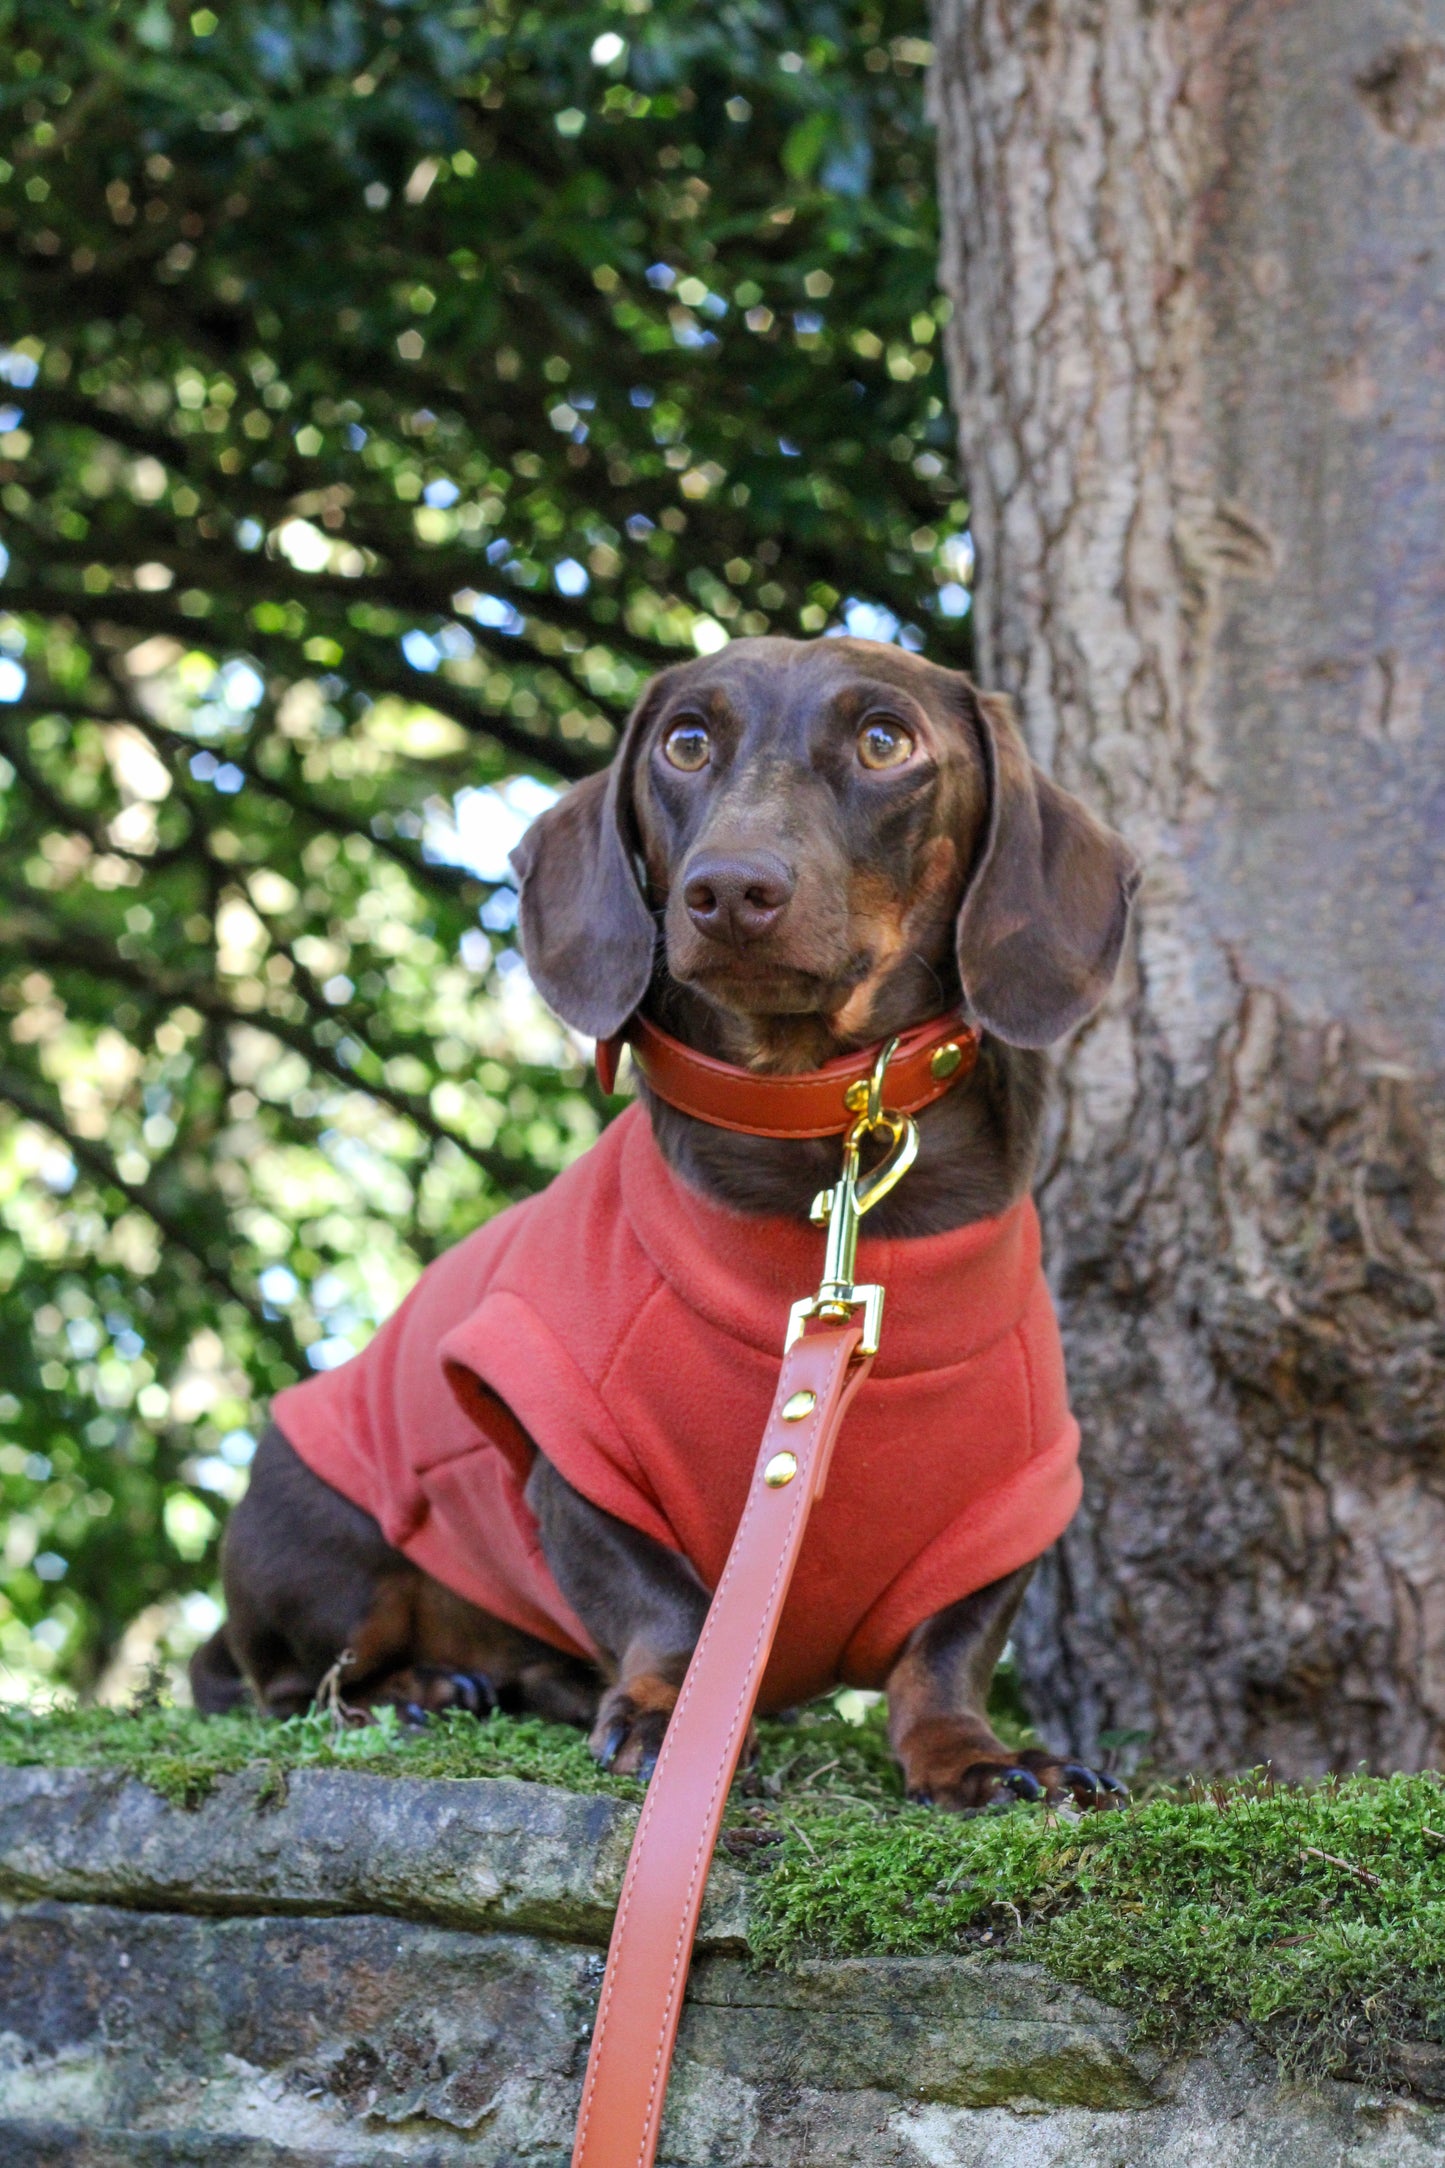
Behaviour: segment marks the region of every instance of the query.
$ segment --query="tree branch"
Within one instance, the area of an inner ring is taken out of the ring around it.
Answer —
[[[159,1005],[186,1004],[208,1019],[265,1031],[302,1055],[307,1062],[351,1090],[359,1091],[412,1122],[422,1134],[458,1149],[507,1194],[513,1193],[524,1170],[500,1152],[472,1144],[438,1120],[425,1098],[359,1075],[304,1027],[268,1012],[245,1010],[226,998],[214,982],[181,974],[152,972],[92,933],[80,944],[50,930],[36,931],[34,918],[10,931],[0,925],[0,948],[18,949],[27,961],[73,970],[131,987]],[[309,1012],[315,1020],[338,1023],[364,1046],[365,1020],[302,993]],[[300,983],[320,996],[308,972],[282,943]]]
[[[193,854],[193,840],[147,854],[141,854],[114,843],[79,809],[53,789],[28,754],[4,729],[5,716],[0,716],[0,742],[5,756],[33,796],[56,822],[84,835],[96,852],[112,855],[149,870],[161,869]]]
[[[343,837],[364,832],[373,848],[400,866],[418,884],[453,902],[462,883],[472,881],[488,892],[511,884],[487,882],[463,868],[429,862],[418,852],[410,851],[393,839],[376,835],[369,822],[363,827],[359,820],[288,787],[263,772],[245,748],[224,748],[224,757],[240,770],[260,793],[307,819],[317,828]],[[173,764],[179,765],[204,748],[201,743],[152,719],[127,690],[121,687],[126,721],[171,755]],[[85,714],[84,709],[70,708],[67,712]]]
[[[481,711],[446,679],[402,665],[371,663],[366,672],[369,687],[396,694],[451,717],[471,733],[488,736],[530,765],[547,768],[567,780],[576,780],[595,771],[606,758],[570,746],[556,737],[534,737],[488,709]],[[215,621],[189,618],[158,596],[116,591],[97,596],[83,591],[51,589],[33,584],[7,585],[3,593],[8,611],[67,618],[87,626],[106,623],[127,625],[145,634],[164,633],[188,645],[215,633]],[[281,673],[295,670],[295,651],[248,625],[243,634],[231,636],[226,642],[256,654]],[[346,629],[352,646],[375,647],[369,636]]]
[[[290,1360],[304,1376],[307,1369],[304,1353],[287,1319],[267,1317],[259,1301],[235,1283],[229,1272],[204,1250],[180,1220],[161,1203],[151,1182],[133,1183],[121,1176],[109,1154],[96,1142],[76,1136],[65,1122],[62,1112],[35,1092],[28,1081],[7,1067],[0,1066],[0,1098],[20,1116],[47,1129],[96,1180],[120,1192],[134,1207],[145,1213],[168,1243],[191,1258],[206,1279],[223,1297],[242,1306],[261,1330],[280,1339]]]

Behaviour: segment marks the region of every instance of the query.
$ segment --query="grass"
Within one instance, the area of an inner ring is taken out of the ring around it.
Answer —
[[[754,1877],[753,1948],[759,1960],[787,1966],[811,1955],[980,1951],[1024,1957],[1132,2012],[1143,2036],[1172,2051],[1198,2042],[1227,2022],[1243,2022],[1293,2073],[1377,2075],[1387,2071],[1392,2040],[1445,2041],[1445,1783],[1433,1776],[1334,1780],[1310,1789],[1254,1780],[1154,1791],[1126,1812],[1074,1819],[1031,1807],[962,1821],[904,1804],[876,1711],[860,1726],[821,1708],[793,1723],[762,1726],[760,1763],[737,1788],[722,1845]],[[246,1716],[206,1720],[171,1709],[0,1714],[0,1764],[123,1768],[179,1804],[195,1806],[222,1775],[243,1768],[345,1767],[410,1777],[507,1777],[636,1799],[639,1786],[596,1770],[578,1733],[534,1720],[454,1718],[414,1733],[389,1722],[348,1732],[319,1714],[271,1725]]]

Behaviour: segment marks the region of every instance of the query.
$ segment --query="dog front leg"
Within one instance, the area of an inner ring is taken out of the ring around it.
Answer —
[[[1062,1800],[1071,1797],[1079,1807],[1113,1806],[1128,1795],[1116,1779],[1046,1749],[1012,1750],[997,1738],[986,1717],[990,1684],[1033,1569],[1031,1564],[940,1611],[914,1630],[887,1679],[890,1743],[901,1764],[909,1798],[968,1813],[1012,1798]]]
[[[526,1500],[538,1519],[543,1553],[560,1590],[605,1655],[612,1682],[602,1699],[588,1744],[602,1767],[621,1774],[649,1777],[711,1599],[688,1560],[597,1507],[574,1490],[540,1454],[527,1483]]]

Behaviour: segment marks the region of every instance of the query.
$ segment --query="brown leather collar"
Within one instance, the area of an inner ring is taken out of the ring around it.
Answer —
[[[597,1042],[596,1063],[602,1090],[612,1093],[623,1044],[631,1047],[635,1064],[651,1091],[679,1111],[723,1129],[762,1137],[809,1139],[841,1135],[860,1109],[849,1102],[852,1086],[866,1086],[882,1042],[843,1055],[813,1071],[790,1075],[759,1074],[696,1052],[638,1014],[611,1039]],[[892,1110],[915,1115],[968,1076],[977,1059],[980,1034],[956,1013],[916,1027],[900,1036],[886,1072],[885,1103]]]

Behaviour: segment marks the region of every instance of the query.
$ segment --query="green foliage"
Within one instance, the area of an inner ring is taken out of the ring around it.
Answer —
[[[0,0],[0,288],[7,330],[0,417],[0,1018],[0,1497],[11,1518],[0,1576],[0,1658],[92,1684],[136,1612],[212,1584],[217,1531],[271,1389],[360,1342],[433,1253],[586,1147],[604,1116],[575,1046],[530,1006],[514,966],[511,890],[466,870],[450,824],[457,791],[535,775],[556,785],[600,762],[648,672],[741,633],[819,631],[866,602],[945,660],[964,661],[965,509],[950,462],[921,92],[923,0],[356,7],[350,0],[242,0],[226,9]]]

